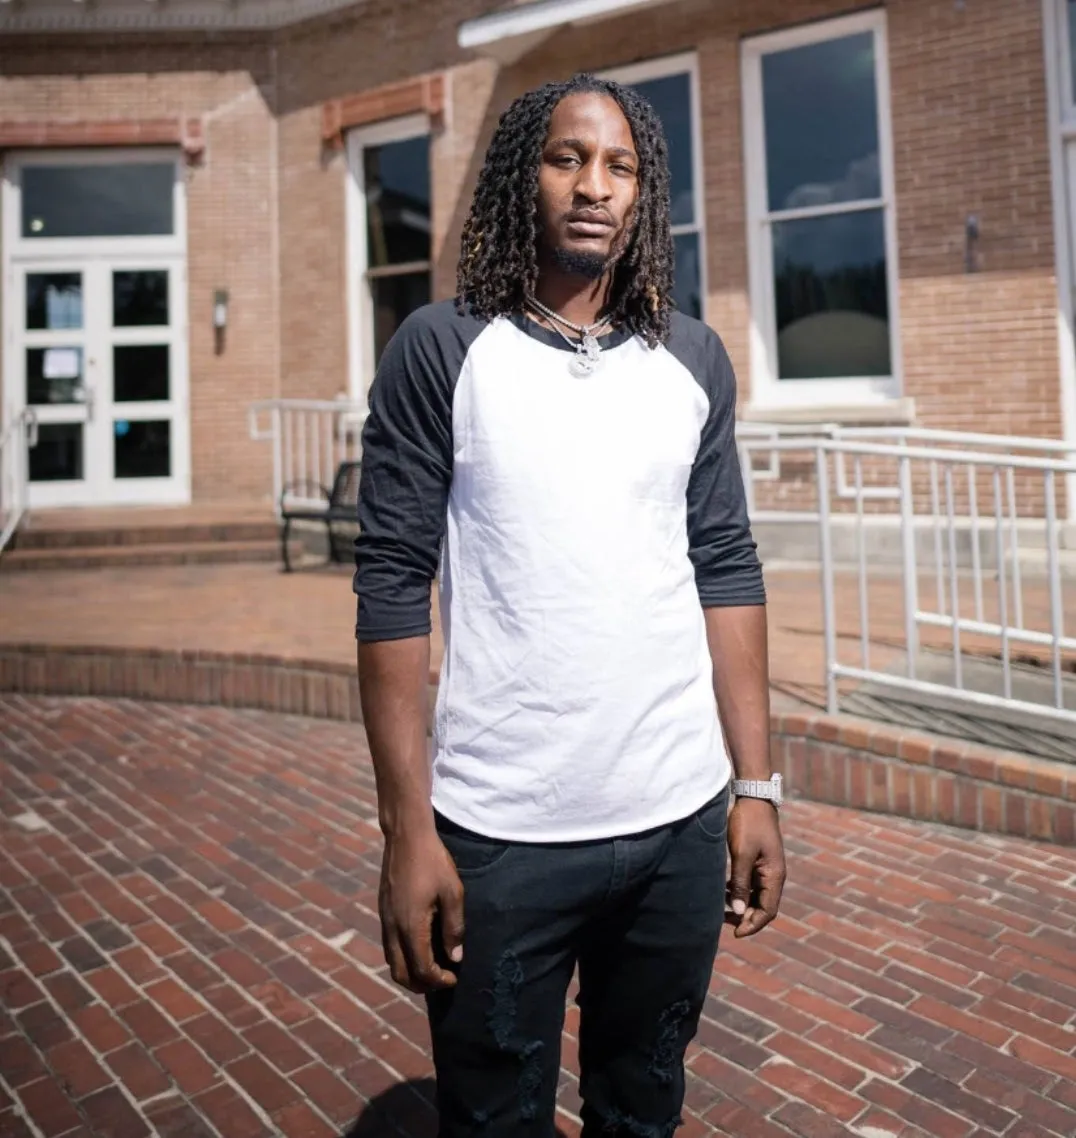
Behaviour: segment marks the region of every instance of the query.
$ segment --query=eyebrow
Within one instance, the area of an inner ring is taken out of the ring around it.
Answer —
[[[579,139],[571,137],[560,137],[549,139],[546,144],[546,148],[554,148],[564,146],[580,150],[588,150],[588,144]],[[638,154],[632,149],[621,147],[609,147],[606,152],[614,156],[625,157],[638,161]]]

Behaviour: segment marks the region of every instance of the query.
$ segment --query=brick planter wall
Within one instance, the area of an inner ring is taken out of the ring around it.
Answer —
[[[790,796],[971,829],[1076,845],[1076,770],[1061,764],[931,736],[844,716],[773,714],[773,752],[775,765],[785,775]],[[0,644],[0,692],[141,699],[250,708],[358,722],[363,720],[354,669],[348,665],[266,656],[143,649]],[[431,703],[437,678],[431,674]]]

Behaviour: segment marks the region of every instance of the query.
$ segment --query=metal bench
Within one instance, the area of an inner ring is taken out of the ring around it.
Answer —
[[[282,489],[280,500],[281,534],[281,551],[285,572],[291,572],[293,568],[289,546],[292,522],[317,522],[325,525],[328,551],[327,563],[341,563],[352,559],[354,537],[357,530],[357,508],[361,461],[355,460],[342,462],[336,472],[331,490],[312,480],[301,480],[290,482]],[[320,496],[326,500],[322,507],[307,504],[287,505],[288,497],[297,493],[309,499]]]

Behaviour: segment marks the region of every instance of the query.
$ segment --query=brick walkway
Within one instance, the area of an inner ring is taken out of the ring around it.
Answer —
[[[386,983],[374,913],[379,852],[371,774],[361,732],[351,725],[218,709],[0,696],[0,1135],[201,1138],[433,1135],[427,1032],[419,1005]],[[749,1138],[910,1135],[935,1137],[1076,1135],[1076,853],[795,802],[785,824],[792,876],[781,921],[752,944],[726,941],[690,1066],[686,1138],[718,1133]],[[569,1008],[561,1098],[563,1134],[576,1135],[575,1014]]]

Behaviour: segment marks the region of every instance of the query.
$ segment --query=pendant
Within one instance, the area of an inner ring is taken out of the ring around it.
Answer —
[[[569,361],[568,366],[569,371],[574,377],[583,378],[590,376],[597,367],[597,360],[589,355],[578,351]]]
[[[581,343],[581,349],[591,361],[597,361],[601,352],[601,348],[596,338],[590,332],[583,335]]]

